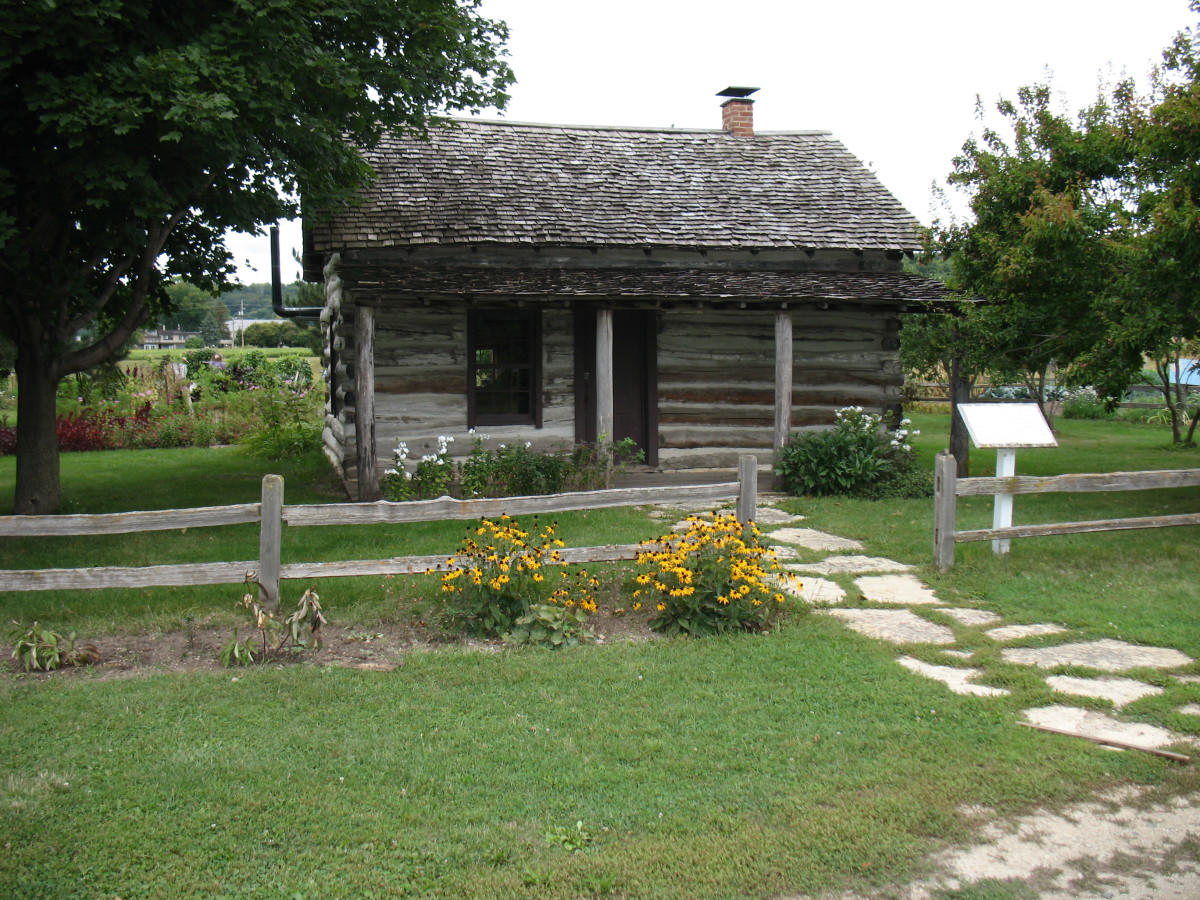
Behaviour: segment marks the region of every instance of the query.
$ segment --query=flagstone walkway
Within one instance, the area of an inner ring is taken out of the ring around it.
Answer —
[[[1083,640],[1059,623],[1007,623],[993,610],[945,604],[900,561],[844,553],[863,549],[860,543],[795,525],[803,516],[791,516],[771,506],[786,495],[760,495],[757,520],[783,567],[804,577],[799,596],[860,634],[896,646],[898,668],[943,683],[949,691],[988,699],[1012,694],[1008,689],[988,684],[988,665],[998,655],[1005,664],[1026,666],[1043,677],[1049,689],[1064,696],[1064,702],[1023,711],[1027,723],[1147,748],[1176,744],[1200,746],[1200,741],[1120,716],[1127,706],[1164,693],[1164,688],[1141,679],[1152,678],[1161,683],[1200,684],[1200,674],[1178,671],[1194,664],[1190,657],[1173,648],[1134,645],[1117,639]],[[1173,797],[1167,805],[1133,804],[1143,789],[1128,788],[1129,796],[1114,796],[1056,811],[1041,811],[1012,823],[997,820],[983,829],[979,845],[950,849],[933,860],[938,873],[927,880],[866,893],[840,893],[836,900],[933,900],[950,896],[992,896],[997,878],[1003,885],[1015,881],[1043,900],[1190,900],[1200,896],[1200,865],[1179,849],[1200,838],[1200,827],[1191,798]],[[1070,705],[1069,697],[1101,699],[1112,703],[1112,714]],[[1174,714],[1200,718],[1200,701],[1177,706]],[[830,554],[815,562],[800,562],[815,552]],[[1072,666],[1070,675],[1054,669]]]
[[[999,645],[1051,640],[1034,646],[1004,646],[999,655],[1004,662],[1047,671],[1069,666],[1109,674],[1046,674],[1045,684],[1061,695],[1103,699],[1112,703],[1112,713],[1060,704],[1024,710],[1026,722],[1103,740],[1114,740],[1152,749],[1180,743],[1200,746],[1196,740],[1161,728],[1118,718],[1123,708],[1141,699],[1162,694],[1164,689],[1125,673],[1156,669],[1182,683],[1200,683],[1200,676],[1175,671],[1189,666],[1195,661],[1177,649],[1136,645],[1113,639],[1070,641],[1071,630],[1057,623],[1006,623],[996,612],[970,607],[948,606],[903,563],[884,558],[843,554],[864,549],[860,542],[796,525],[804,517],[787,514],[771,505],[778,497],[761,495],[757,521],[784,568],[803,577],[800,597],[862,635],[908,649],[897,657],[898,664],[909,671],[940,682],[955,693],[984,697],[1009,696],[1010,690],[987,684],[989,673],[984,660],[974,660],[980,637]],[[798,562],[798,549],[835,554],[814,562]],[[936,663],[914,657],[923,647],[934,648],[944,661]],[[1200,703],[1188,703],[1174,710],[1182,716],[1200,716]],[[686,520],[676,524],[675,529],[686,529]]]

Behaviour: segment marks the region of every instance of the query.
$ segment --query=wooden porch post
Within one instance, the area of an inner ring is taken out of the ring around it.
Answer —
[[[775,389],[774,448],[776,465],[780,462],[781,451],[787,444],[791,428],[791,415],[793,396],[793,324],[790,310],[785,306],[775,312]]]
[[[596,435],[597,441],[613,442],[614,414],[613,369],[613,309],[600,307],[597,311],[596,328],[596,411],[597,422]]]
[[[376,467],[376,431],[374,397],[374,368],[375,342],[374,307],[361,305],[356,307],[355,338],[355,426],[358,484],[358,500],[363,501],[375,501],[381,498],[378,474]]]

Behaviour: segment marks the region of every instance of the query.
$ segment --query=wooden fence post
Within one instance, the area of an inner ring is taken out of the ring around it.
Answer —
[[[948,451],[941,451],[935,460],[933,552],[935,566],[941,571],[946,571],[953,566],[955,553],[956,505],[957,500],[956,487],[956,477],[957,463],[955,457]]]
[[[752,455],[743,455],[739,457],[738,472],[739,491],[736,512],[737,519],[743,525],[747,525],[756,519],[757,479],[757,458]]]
[[[280,596],[282,519],[284,484],[282,476],[270,474],[263,477],[260,516],[260,542],[258,580],[260,586],[259,601],[262,606],[269,607],[278,603]]]

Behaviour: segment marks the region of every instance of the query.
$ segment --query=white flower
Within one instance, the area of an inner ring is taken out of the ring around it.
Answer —
[[[506,444],[504,443],[499,444],[499,446],[500,449],[504,449],[506,448]]]
[[[475,435],[475,429],[473,428],[469,428],[467,432],[469,436],[471,436]]]
[[[385,476],[395,475],[399,474],[398,473],[397,469],[393,468],[389,468],[385,470]]]
[[[526,449],[530,449],[532,446],[532,442],[530,441],[526,441],[525,444]]]

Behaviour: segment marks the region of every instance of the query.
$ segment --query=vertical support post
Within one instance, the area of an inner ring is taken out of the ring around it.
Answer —
[[[1012,526],[1013,502],[1013,493],[999,493],[994,495],[993,529]],[[1016,450],[1012,448],[999,448],[997,452],[996,477],[1010,477],[1015,475],[1016,467]],[[994,555],[1006,555],[1010,551],[1011,540],[1006,538],[993,540],[992,544]]]
[[[281,476],[270,474],[263,477],[261,492],[260,519],[260,542],[258,576],[259,586],[259,603],[264,607],[272,607],[279,602],[280,593],[282,518],[284,481]]]
[[[355,430],[357,457],[358,497],[359,501],[375,501],[381,498],[378,474],[376,464],[376,431],[374,397],[374,350],[375,344],[374,307],[365,305],[356,307],[355,336]]]
[[[757,484],[758,466],[757,458],[753,455],[740,455],[738,465],[738,475],[739,491],[736,510],[736,517],[743,526],[747,526],[756,519]]]
[[[781,452],[788,442],[791,426],[791,416],[793,396],[793,366],[794,362],[793,339],[793,323],[790,311],[785,307],[775,312],[775,405],[774,428],[774,460],[777,466],[780,462]]]
[[[957,497],[956,490],[956,459],[949,450],[939,452],[935,460],[933,554],[935,565],[939,571],[947,571],[954,565],[955,552],[956,510]]]
[[[596,435],[598,441],[614,442],[613,338],[613,310],[609,308],[599,308],[596,313],[596,408],[597,424]]]

